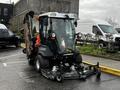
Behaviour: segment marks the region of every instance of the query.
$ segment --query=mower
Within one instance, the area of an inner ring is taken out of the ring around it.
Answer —
[[[51,12],[47,12],[49,13],[44,13],[38,16],[37,21],[40,23],[38,24],[39,30],[39,35],[41,40],[40,44],[39,48],[38,46],[34,51],[34,48],[36,47],[28,46],[25,47],[27,48],[23,50],[25,52],[26,49],[26,54],[27,54],[29,64],[34,66],[36,70],[36,71],[40,72],[43,76],[49,79],[59,81],[57,82],[61,82],[65,79],[75,79],[86,80],[86,78],[92,75],[96,74],[97,78],[100,78],[101,72],[99,68],[99,63],[98,63],[95,65],[87,65],[82,62],[82,58],[79,51],[77,49],[75,43],[76,39],[75,41],[75,26],[77,26],[76,17],[76,15],[75,14],[65,13]],[[32,34],[28,34],[28,40],[25,40],[32,44],[27,44],[26,42],[26,45],[31,45],[33,44],[32,40],[33,42]],[[32,53],[36,50],[37,49],[36,53]],[[33,31],[32,30],[28,32],[29,33]],[[27,27],[30,27],[30,23],[29,26]],[[31,47],[33,48],[31,49],[30,47]],[[32,54],[29,53],[31,52]],[[28,30],[30,30],[29,28]]]

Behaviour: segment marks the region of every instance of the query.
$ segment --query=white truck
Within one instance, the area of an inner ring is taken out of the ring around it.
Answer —
[[[118,33],[110,24],[103,20],[94,19],[88,20],[89,19],[85,19],[83,20],[79,20],[78,23],[76,30],[76,33],[81,33],[78,35],[82,38],[80,40],[80,38],[78,39],[77,37],[77,41],[82,40],[84,41],[84,40],[88,41],[96,41],[98,42],[100,47],[106,47],[113,50],[116,48],[118,49],[119,48],[120,50],[120,34],[118,34]],[[84,38],[85,39],[83,40],[83,36],[87,38]]]

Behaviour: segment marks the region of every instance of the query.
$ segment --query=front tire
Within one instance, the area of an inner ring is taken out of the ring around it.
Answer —
[[[35,62],[35,68],[37,72],[41,72],[41,66],[40,59],[41,59],[43,58],[39,55],[37,55]]]

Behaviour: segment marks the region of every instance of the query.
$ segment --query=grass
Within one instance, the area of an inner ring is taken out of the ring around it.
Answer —
[[[84,45],[82,46],[77,46],[77,47],[80,51],[81,54],[91,55],[94,56],[106,58],[110,59],[119,60],[120,62],[120,53],[110,53],[106,52],[106,50],[105,49],[101,49],[96,46],[92,45]]]

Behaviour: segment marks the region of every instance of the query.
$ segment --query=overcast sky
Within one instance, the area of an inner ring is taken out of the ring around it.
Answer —
[[[89,18],[87,17],[92,18],[96,18],[101,19],[112,18],[114,21],[119,23],[120,25],[120,0],[80,0],[80,12],[79,10],[80,14],[80,18],[87,18],[85,17]]]
[[[6,3],[15,2],[15,3],[20,0],[0,0],[0,3]]]
[[[111,18],[115,21],[119,23],[120,23],[120,0],[80,0],[80,7],[79,5],[80,9],[79,12],[80,16],[78,17],[83,18],[87,18],[85,17],[89,18],[87,17],[91,18],[95,18],[102,19]],[[19,0],[0,0],[0,2],[11,2],[9,1],[14,2],[12,1],[16,2]]]

